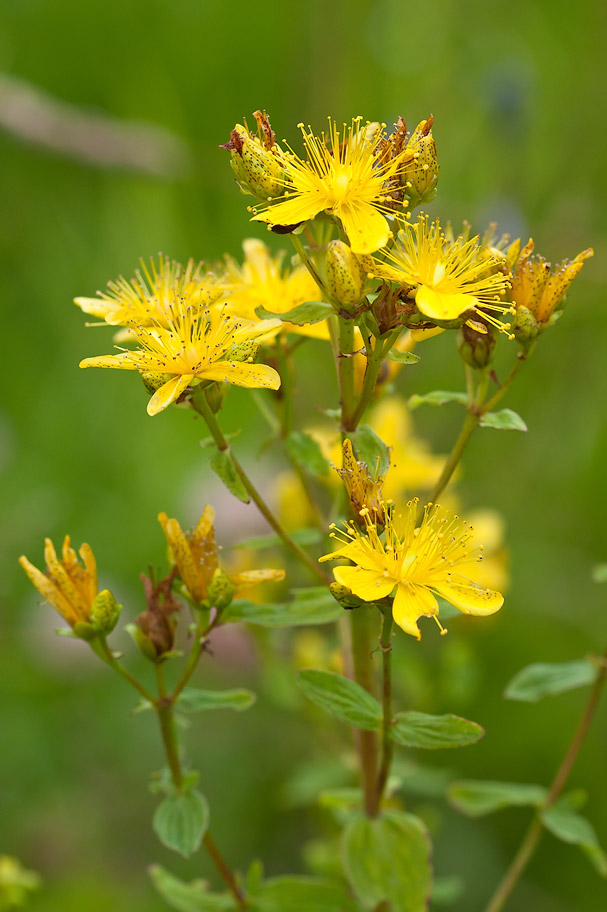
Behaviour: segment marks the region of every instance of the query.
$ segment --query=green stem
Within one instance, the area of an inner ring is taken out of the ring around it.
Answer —
[[[339,341],[339,357],[338,370],[340,393],[340,402],[343,426],[347,428],[349,417],[354,410],[354,360],[352,355],[354,346],[354,325],[352,320],[340,318],[339,323],[340,334]]]
[[[316,267],[305,248],[299,236],[291,232],[290,237],[294,247],[301,260],[314,280],[322,295],[324,300],[335,305],[336,303],[332,297],[325,283],[319,273]]]
[[[554,805],[564,787],[586,737],[596,709],[607,674],[607,649],[603,655],[602,662],[587,702],[580,722],[563,760],[551,784],[547,798],[539,811],[544,811]],[[514,858],[504,877],[486,907],[485,912],[501,912],[505,904],[534,853],[543,833],[543,825],[538,812],[532,821]]]
[[[101,648],[99,654],[104,661],[136,690],[145,699],[154,705],[155,699],[153,694],[149,691],[125,668],[116,660],[104,636],[97,639]]]
[[[202,415],[219,450],[227,453],[246,491],[268,523],[291,551],[310,571],[323,585],[328,585],[329,579],[319,567],[291,537],[282,526],[258,492],[231,449],[208,402],[204,391],[197,387],[192,398],[192,402],[196,410]]]
[[[374,690],[371,652],[373,611],[371,607],[362,606],[349,612],[351,627],[354,680],[372,695]],[[357,744],[360,762],[365,812],[371,817],[377,816],[377,797],[376,793],[377,771],[377,739],[374,731],[357,730]]]
[[[278,361],[280,369],[281,383],[280,394],[283,410],[283,415],[281,424],[282,428],[282,436],[286,437],[292,429],[293,423],[293,369],[290,363],[285,349],[285,345],[280,335],[276,341],[276,349]]]
[[[173,708],[174,704],[174,696],[167,696],[163,665],[159,663],[156,667],[158,690],[158,698],[154,702],[160,726],[163,744],[173,783],[178,793],[183,789],[184,777],[179,755]],[[222,879],[233,895],[238,907],[245,910],[248,906],[245,895],[236,880],[233,874],[207,829],[202,841],[204,846]]]
[[[513,381],[524,365],[532,353],[536,343],[533,343],[526,353],[520,352],[517,357],[517,361],[507,378],[497,391],[486,403],[483,409],[484,413],[491,411],[501,400],[510,387]]]
[[[216,613],[212,621],[207,625],[205,629],[202,628],[202,619],[199,613],[196,629],[194,635],[195,639],[182,675],[171,694],[171,703],[174,705],[178,697],[189,681],[196,668],[208,637],[211,632],[217,625],[220,619],[220,612],[215,609]]]
[[[380,640],[380,646],[383,658],[382,667],[382,695],[383,711],[382,734],[382,757],[377,782],[376,795],[377,807],[379,811],[390,772],[393,755],[393,742],[391,737],[392,719],[392,641],[393,619],[391,606],[384,609],[382,629]]]
[[[367,366],[364,378],[363,385],[359,401],[355,409],[345,424],[342,416],[342,426],[346,432],[356,430],[372,398],[381,366],[385,356],[393,345],[395,339],[400,333],[400,328],[390,333],[384,341],[376,340],[375,345],[370,355],[367,349]]]
[[[475,391],[473,369],[466,365],[465,367],[468,396],[467,412],[462,428],[444,467],[440,477],[430,498],[430,502],[435,503],[449,482],[474,431],[478,425],[484,411],[483,404],[488,384],[488,375],[486,370],[482,372]]]

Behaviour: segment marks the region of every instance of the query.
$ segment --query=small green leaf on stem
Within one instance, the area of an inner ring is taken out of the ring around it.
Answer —
[[[208,827],[210,813],[208,803],[205,797],[195,789],[184,794],[179,794],[166,798],[157,808],[153,818],[153,828],[161,842],[169,848],[188,858],[200,847],[202,839]]]
[[[241,711],[248,709],[255,703],[256,696],[252,691],[245,689],[234,689],[222,691],[206,690],[186,687],[181,692],[177,700],[177,705],[182,712],[198,712],[226,708]]]
[[[394,362],[405,364],[412,364],[417,362],[420,360],[420,356],[412,352],[404,352],[393,349],[386,354],[387,359]]]
[[[313,476],[328,474],[329,468],[329,463],[322,453],[321,449],[317,441],[307,434],[300,431],[293,431],[286,437],[285,444],[289,455],[294,462]]]
[[[607,563],[602,563],[595,566],[592,571],[592,580],[596,583],[607,583]]]
[[[197,880],[187,883],[175,877],[168,871],[159,865],[152,865],[149,869],[150,876],[157,891],[170,907],[176,909],[180,912],[222,912],[234,909],[234,898],[227,893],[215,894],[208,892],[208,884],[202,880]]]
[[[409,410],[413,410],[424,404],[435,406],[439,406],[451,402],[457,402],[466,405],[468,401],[467,393],[461,392],[456,392],[440,390],[436,390],[422,395],[415,394],[410,396],[407,403]]]
[[[479,422],[480,426],[494,429],[511,430],[521,431],[526,433],[528,430],[527,426],[519,414],[507,408],[496,412],[488,412],[482,415]]]
[[[391,731],[391,737],[396,742],[410,748],[435,749],[457,748],[475,743],[481,739],[485,733],[482,727],[476,723],[453,714],[437,715],[430,715],[419,712],[410,711],[396,714],[395,723]]]
[[[209,463],[210,467],[217,475],[231,493],[244,503],[249,503],[250,499],[245,487],[233,463],[227,450],[217,450],[212,456]]]
[[[544,825],[552,834],[566,843],[579,845],[602,877],[607,877],[607,855],[600,845],[595,831],[591,823],[584,817],[576,813],[561,801],[550,807],[540,812],[540,817]]]
[[[455,902],[463,895],[464,889],[464,881],[460,876],[456,875],[448,876],[436,877],[434,881],[431,898],[432,906],[450,905]]]
[[[334,313],[334,309],[330,304],[320,301],[309,301],[297,305],[289,311],[281,313],[274,313],[261,306],[256,308],[256,314],[263,319],[267,319],[276,318],[284,322],[292,323],[299,326],[309,324],[314,324],[328,318]]]
[[[478,817],[511,806],[524,806],[541,807],[547,796],[547,790],[539,785],[477,780],[461,780],[452,783],[447,792],[448,798],[455,809],[471,817]]]
[[[561,663],[535,663],[524,668],[516,674],[507,686],[503,696],[508,699],[526,702],[536,702],[544,697],[555,695],[593,683],[597,675],[597,666],[589,658]]]
[[[430,860],[430,841],[425,825],[418,818],[400,811],[391,810],[374,819],[360,813],[347,826],[343,835],[343,848],[345,872],[355,891],[366,907],[373,907],[386,900],[392,912],[423,912],[427,909],[432,883]]]
[[[367,465],[372,476],[377,477],[386,473],[390,466],[390,452],[387,446],[369,425],[364,425],[350,435],[351,440],[359,459]]]
[[[297,679],[298,684],[303,693],[315,704],[347,724],[363,730],[379,730],[382,723],[382,709],[377,700],[360,685],[336,673],[322,670],[308,669],[300,672]]]
[[[233,601],[222,617],[224,621],[241,621],[272,628],[313,625],[334,622],[342,616],[343,611],[326,587],[308,587],[294,591],[294,599],[289,603],[283,604],[279,603],[259,604],[243,599]]]

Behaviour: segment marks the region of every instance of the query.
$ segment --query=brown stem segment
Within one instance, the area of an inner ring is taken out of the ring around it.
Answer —
[[[605,650],[599,670],[587,702],[580,722],[568,749],[550,787],[548,795],[540,811],[550,808],[560,796],[584,741],[595,713],[607,673],[607,650]],[[518,881],[534,853],[543,832],[543,825],[538,812],[534,818],[507,872],[486,907],[485,912],[501,912]]]

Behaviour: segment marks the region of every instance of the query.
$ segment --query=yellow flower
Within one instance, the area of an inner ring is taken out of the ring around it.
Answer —
[[[383,130],[379,127],[371,134],[360,126],[362,118],[354,118],[351,125],[340,130],[335,121],[329,119],[329,132],[318,137],[299,123],[307,155],[305,162],[291,151],[284,153],[285,169],[285,191],[262,212],[253,209],[254,219],[275,226],[295,225],[315,217],[324,211],[340,219],[354,253],[372,253],[386,244],[390,236],[390,228],[386,216],[394,213],[389,204],[388,185],[393,178],[401,173],[405,163],[413,158],[414,153],[404,149],[393,159],[387,160],[381,156],[381,145],[384,138]]]
[[[551,273],[551,264],[539,255],[532,256],[535,244],[531,239],[522,251],[513,271],[512,282],[512,297],[517,306],[527,308],[539,324],[546,324],[565,295],[574,279],[581,270],[585,260],[593,255],[593,249],[589,248],[578,254],[572,261],[566,260],[556,266],[555,271]]]
[[[429,223],[428,216],[420,215],[416,225],[403,224],[394,248],[386,253],[387,263],[374,263],[373,274],[415,289],[415,302],[420,313],[431,320],[442,322],[454,321],[466,315],[472,328],[482,331],[484,325],[470,318],[477,315],[494,326],[501,332],[508,333],[511,327],[510,323],[503,323],[494,314],[516,313],[513,306],[498,303],[510,284],[504,272],[502,259],[487,253],[478,242],[476,237],[466,241],[462,236],[448,245],[438,220]]]
[[[129,281],[122,277],[108,283],[108,292],[98,292],[98,298],[79,297],[74,300],[84,313],[99,317],[111,325],[125,326],[135,322],[143,326],[168,325],[175,299],[187,298],[189,306],[202,312],[221,297],[222,290],[213,274],[206,271],[203,264],[190,259],[185,267],[167,257],[161,257],[157,264],[151,258],[149,266],[141,259],[141,270],[137,270],[134,278]]]
[[[243,242],[245,260],[242,266],[230,257],[226,257],[226,269],[222,279],[229,313],[238,317],[257,322],[256,308],[260,306],[273,313],[285,313],[299,304],[318,299],[318,287],[305,266],[300,265],[292,269],[283,266],[284,252],[273,258],[269,249],[261,240],[249,238]],[[330,339],[325,320],[320,323],[301,326],[289,323],[282,323],[283,330],[315,338]]]
[[[137,323],[130,324],[139,345],[137,350],[122,349],[120,354],[87,358],[80,362],[80,367],[98,367],[134,370],[159,375],[159,387],[150,399],[147,408],[148,414],[154,416],[177,400],[188,387],[204,381],[224,382],[249,388],[266,387],[277,389],[280,385],[280,375],[270,366],[248,363],[257,352],[257,341],[269,332],[274,332],[280,325],[278,319],[253,323],[210,311],[200,314],[196,308],[177,301],[170,308],[166,328],[158,323],[149,328]]]
[[[62,554],[59,558],[50,539],[46,538],[44,554],[46,565],[46,574],[41,571],[29,562],[25,556],[20,557],[19,562],[35,587],[72,628],[80,624],[92,624],[97,629],[107,632],[113,627],[118,617],[118,607],[108,590],[98,591],[96,562],[89,544],[83,544],[79,550],[81,563],[71,545],[70,537],[66,536],[63,543]]]
[[[320,559],[348,558],[356,565],[333,568],[335,579],[365,601],[373,602],[388,597],[395,591],[392,608],[394,620],[405,632],[420,640],[421,634],[416,621],[423,616],[435,617],[439,628],[437,594],[464,613],[483,616],[495,613],[503,605],[503,596],[498,592],[477,585],[461,572],[462,566],[476,556],[470,547],[471,527],[439,505],[427,504],[420,527],[416,528],[418,500],[407,502],[404,513],[395,515],[391,503],[385,506],[385,535],[383,540],[369,513],[365,510],[366,528],[361,532],[353,523],[344,523],[344,529],[332,533],[342,547]]]
[[[178,569],[180,577],[192,599],[198,604],[216,601],[217,595],[224,596],[226,587],[230,589],[228,603],[235,592],[256,585],[271,581],[279,581],[285,578],[284,570],[274,569],[251,570],[228,575],[218,568],[217,549],[214,528],[214,510],[207,504],[194,530],[184,533],[177,519],[171,519],[163,512],[157,515],[168,543],[172,560]]]

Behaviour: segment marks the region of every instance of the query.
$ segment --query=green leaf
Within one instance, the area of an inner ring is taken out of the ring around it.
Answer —
[[[391,912],[425,912],[431,890],[430,841],[425,825],[418,818],[400,811],[390,810],[375,818],[370,818],[361,813],[352,819],[344,831],[343,839],[344,866],[347,877],[363,903],[373,907],[383,901],[390,903]]]
[[[237,473],[227,450],[217,450],[212,456],[209,463],[210,467],[218,476],[231,493],[244,503],[249,503],[250,499],[242,481]]]
[[[183,882],[159,865],[153,865],[148,869],[155,888],[169,906],[182,912],[222,912],[234,909],[234,901],[230,894],[214,894],[207,891],[207,883],[202,880],[196,880],[189,883]]]
[[[540,812],[540,817],[545,827],[554,835],[566,843],[579,845],[588,857],[602,877],[607,877],[607,856],[600,845],[595,831],[591,823],[585,818],[558,802],[554,806]]]
[[[479,423],[481,427],[485,427],[497,429],[522,431],[526,433],[528,429],[522,418],[514,411],[506,408],[497,412],[489,412],[481,416]]]
[[[243,711],[253,705],[257,697],[252,691],[245,689],[235,689],[220,691],[207,690],[185,687],[179,695],[177,702],[179,709],[184,712],[198,712],[219,709],[233,709],[237,711]]]
[[[244,548],[255,551],[280,546],[284,543],[278,535],[271,535],[254,537],[240,541],[233,547],[240,548]],[[322,540],[323,536],[319,530],[310,528],[302,528],[289,533],[292,539],[299,545],[306,546],[319,544]]]
[[[460,876],[456,875],[448,876],[436,877],[433,886],[431,900],[433,905],[449,905],[455,902],[462,896],[464,889],[464,881]]]
[[[267,880],[253,898],[255,905],[261,912],[356,912],[356,906],[348,897],[342,886],[325,880],[303,876],[281,876]]]
[[[356,431],[349,436],[360,460],[364,462],[368,466],[370,473],[376,477],[383,475],[387,472],[390,466],[390,454],[387,446],[369,425],[363,425]]]
[[[393,349],[386,356],[388,360],[399,363],[408,364],[416,363],[420,360],[420,356],[410,352],[403,352]]]
[[[516,674],[507,686],[504,693],[505,698],[515,700],[527,702],[536,702],[546,696],[551,696],[593,683],[597,675],[597,667],[589,658],[561,663],[535,663],[524,668]]]
[[[314,476],[327,474],[329,470],[329,463],[322,453],[321,449],[317,441],[310,436],[300,431],[292,431],[285,440],[285,444],[289,455],[294,462]]]
[[[413,410],[424,404],[435,406],[439,406],[451,402],[457,402],[466,405],[468,400],[467,394],[463,392],[455,392],[440,390],[436,390],[423,395],[413,394],[408,400],[407,404],[409,409]]]
[[[459,811],[471,817],[478,817],[509,806],[529,806],[538,807],[546,800],[547,790],[543,787],[538,785],[476,780],[462,780],[452,783],[447,792],[451,804]]]
[[[248,600],[234,600],[223,615],[223,620],[240,621],[273,628],[322,624],[336,621],[342,616],[343,610],[325,587],[312,587],[295,590],[295,597],[291,603],[256,604]]]
[[[429,749],[457,748],[475,743],[483,737],[485,733],[483,728],[476,723],[453,714],[437,715],[430,715],[419,712],[410,711],[397,714],[391,736],[394,741],[407,747]]]
[[[309,301],[297,305],[289,311],[281,313],[274,313],[261,306],[256,308],[256,314],[264,319],[269,318],[276,318],[284,322],[292,323],[297,325],[314,324],[328,318],[334,313],[333,307],[325,302],[319,301]]]
[[[322,670],[308,669],[300,672],[297,679],[298,684],[304,694],[318,706],[348,724],[357,728],[368,730],[378,730],[382,723],[382,709],[377,700],[358,684],[336,673]]]
[[[178,794],[165,799],[157,808],[153,818],[153,828],[161,842],[166,846],[187,858],[199,848],[203,837],[208,827],[210,812],[206,798],[195,789],[185,794]]]

